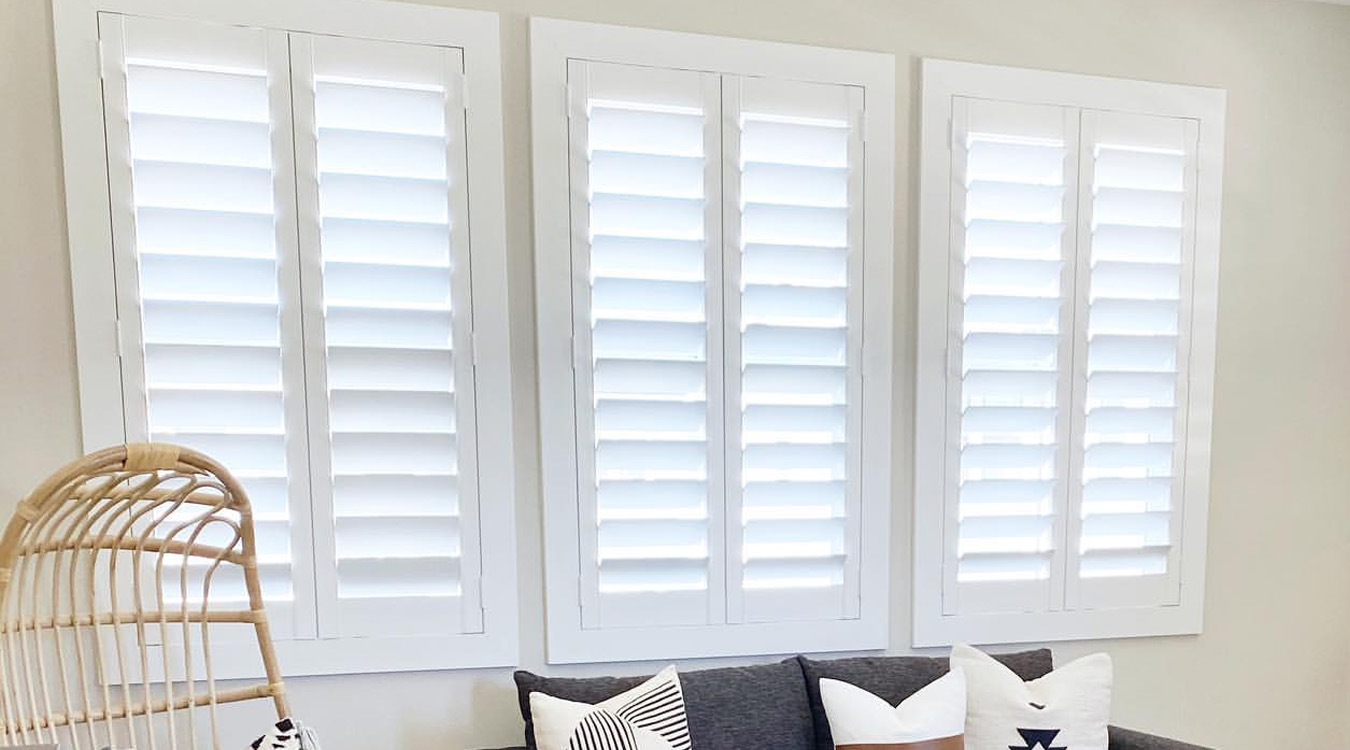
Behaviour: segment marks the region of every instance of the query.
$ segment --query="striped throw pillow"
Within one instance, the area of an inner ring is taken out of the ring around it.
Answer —
[[[538,692],[531,693],[529,697],[538,750],[690,750],[688,723],[679,678],[673,665],[636,687],[595,705],[564,700]]]

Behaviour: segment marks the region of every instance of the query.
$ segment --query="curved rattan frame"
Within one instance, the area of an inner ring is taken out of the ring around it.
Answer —
[[[197,717],[203,707],[208,715],[210,747],[221,748],[216,707],[221,704],[271,698],[279,718],[290,714],[262,600],[251,508],[242,485],[222,465],[197,451],[161,442],[111,447],[88,455],[59,469],[19,503],[0,540],[0,745],[60,742],[63,748],[143,747],[194,748],[206,741]],[[226,623],[252,625],[267,681],[218,691],[211,658],[212,631]],[[233,566],[240,567],[247,594],[247,609],[220,609],[211,602],[212,581]],[[170,659],[181,656],[181,676],[170,672]],[[159,648],[159,671],[149,651]],[[205,674],[193,674],[196,662],[204,665]],[[224,536],[224,545],[203,542]],[[177,589],[177,603],[165,594]],[[177,567],[176,581],[165,574]]]

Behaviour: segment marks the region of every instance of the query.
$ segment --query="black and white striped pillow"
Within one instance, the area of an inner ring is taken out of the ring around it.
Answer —
[[[674,666],[670,666],[637,687],[595,705],[564,700],[538,692],[530,693],[529,700],[538,750],[691,750],[686,712],[678,675]]]

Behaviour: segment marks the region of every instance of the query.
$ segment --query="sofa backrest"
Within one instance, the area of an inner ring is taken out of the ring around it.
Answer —
[[[826,660],[815,660],[799,655],[813,718],[816,750],[835,750],[819,689],[819,679],[829,678],[847,682],[877,695],[891,705],[896,705],[949,671],[949,660],[945,658],[906,656],[873,656]],[[1053,670],[1052,652],[1046,649],[993,656],[1025,680],[1039,679]]]
[[[764,747],[776,750],[835,750],[820,695],[819,679],[823,677],[846,681],[875,694],[894,706],[949,671],[948,659],[910,656],[873,656],[818,661],[801,655],[775,664],[679,672],[694,750],[751,750]],[[520,709],[526,725],[525,737],[528,750],[537,750],[529,704],[529,693],[538,692],[575,702],[598,703],[641,684],[650,676],[632,677],[560,678],[541,676],[522,670],[515,673]],[[1025,680],[1039,679],[1053,670],[1052,653],[1047,649],[994,656]]]
[[[691,743],[696,750],[746,750],[750,748],[772,748],[776,750],[814,750],[817,737],[800,662],[794,658],[771,664],[679,672],[688,717]],[[529,694],[536,691],[567,700],[595,704],[641,684],[647,677],[551,678],[517,670],[515,676],[528,750],[536,750],[533,723],[529,708]]]

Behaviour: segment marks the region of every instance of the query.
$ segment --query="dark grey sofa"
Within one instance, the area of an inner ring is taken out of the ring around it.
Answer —
[[[820,660],[800,656],[771,664],[681,672],[680,676],[688,714],[693,750],[833,750],[833,743],[819,694],[818,681],[822,676],[843,680],[870,691],[894,705],[949,670],[946,658],[883,656]],[[536,750],[528,696],[537,691],[568,700],[596,703],[640,684],[646,677],[552,678],[518,670],[515,675],[521,712],[525,722],[525,747],[506,750]],[[1110,736],[1110,750],[1207,750],[1198,746],[1112,726]],[[1042,677],[1053,668],[1051,651],[1044,649],[996,656],[1025,680]]]

